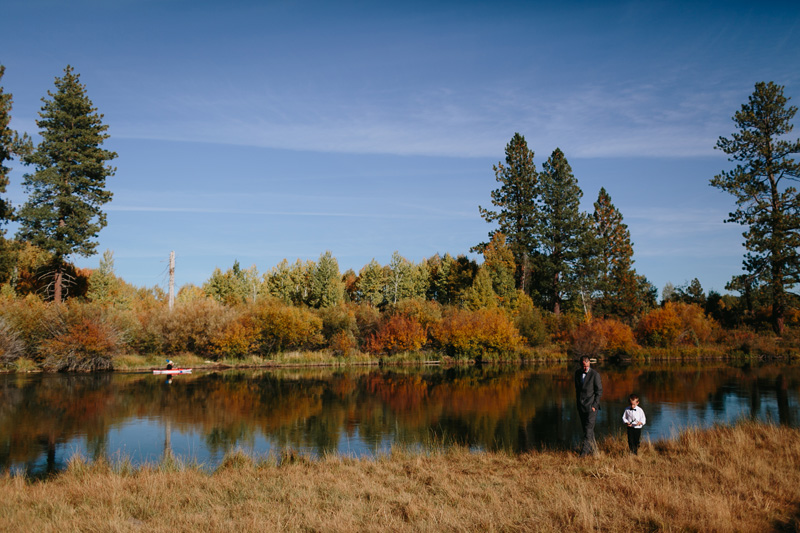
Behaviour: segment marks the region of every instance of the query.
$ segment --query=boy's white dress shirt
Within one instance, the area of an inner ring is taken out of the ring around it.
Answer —
[[[638,406],[634,408],[629,406],[625,410],[623,414],[622,419],[623,423],[628,424],[632,424],[632,427],[637,428],[641,428],[645,424],[646,420],[645,414],[642,408]]]

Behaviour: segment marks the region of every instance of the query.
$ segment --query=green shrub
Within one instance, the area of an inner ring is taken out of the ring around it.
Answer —
[[[526,343],[530,346],[538,346],[542,345],[547,341],[548,337],[547,329],[540,309],[535,306],[531,298],[519,290],[515,302],[516,306],[514,313],[514,323]]]

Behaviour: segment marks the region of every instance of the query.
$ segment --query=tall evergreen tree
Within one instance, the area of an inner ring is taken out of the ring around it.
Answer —
[[[506,235],[508,244],[513,252],[518,270],[518,282],[521,289],[526,291],[530,273],[530,259],[538,244],[533,239],[533,229],[535,222],[538,175],[533,161],[534,152],[528,149],[524,136],[516,132],[505,148],[505,164],[499,162],[493,167],[497,182],[502,185],[491,192],[491,202],[498,210],[490,210],[479,206],[480,215],[489,223],[497,222],[499,229],[489,233],[490,240],[497,230]],[[487,243],[481,243],[472,249],[482,252]]]
[[[583,194],[568,162],[562,151],[557,147],[543,166],[543,170],[539,175],[539,185],[541,206],[537,213],[533,231],[540,250],[537,261],[537,271],[538,285],[546,303],[556,314],[560,313],[564,299],[577,292],[577,266],[582,256],[591,252],[586,248],[589,241],[590,225],[589,219],[580,209],[580,200]]]
[[[744,269],[758,281],[767,285],[771,298],[773,328],[778,335],[783,333],[787,302],[786,289],[800,281],[800,197],[796,188],[788,184],[800,179],[800,165],[790,156],[800,153],[800,139],[792,141],[780,138],[793,130],[792,120],[797,111],[797,106],[787,106],[789,98],[783,96],[784,87],[772,83],[758,82],[750,98],[733,117],[737,130],[728,138],[720,137],[715,147],[730,156],[729,161],[738,163],[733,170],[721,172],[710,181],[711,185],[732,194],[736,199],[737,209],[730,214],[726,222],[736,222],[747,227],[744,245],[748,251],[744,260]]]
[[[375,305],[379,305],[383,303],[385,299],[386,277],[383,267],[373,258],[370,262],[361,269],[356,283],[358,299],[361,302],[367,302]]]
[[[36,172],[24,176],[24,185],[30,199],[19,211],[20,224],[19,237],[53,253],[53,297],[56,302],[61,302],[67,258],[72,254],[87,256],[95,254],[97,233],[107,224],[105,214],[100,208],[112,199],[112,193],[106,190],[106,178],[114,174],[115,169],[105,164],[118,155],[101,147],[109,136],[106,132],[109,126],[102,124],[103,115],[97,113],[86,93],[86,89],[71,66],[66,66],[63,77],[55,79],[56,93],[49,92],[37,122],[42,140],[34,152],[24,158],[24,163],[35,166]]]
[[[279,299],[288,304],[300,305],[306,302],[308,298],[311,273],[316,266],[312,261],[303,262],[298,258],[294,264],[290,265],[287,259],[283,259],[280,263],[271,269],[263,278],[267,293]]]
[[[322,254],[310,274],[309,303],[312,307],[321,308],[333,307],[344,300],[344,286],[339,269],[338,262],[333,256],[331,251],[327,251]]]
[[[633,249],[628,228],[624,223],[622,214],[613,204],[610,196],[605,189],[601,188],[594,206],[593,220],[599,246],[598,262],[599,274],[597,289],[600,295],[595,304],[595,312],[600,315],[609,315],[624,319],[633,317],[641,308],[640,287],[640,280],[633,267]]]

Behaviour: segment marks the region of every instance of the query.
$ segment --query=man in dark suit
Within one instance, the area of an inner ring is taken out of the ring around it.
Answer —
[[[602,393],[602,384],[600,374],[596,371],[590,368],[590,359],[585,356],[581,358],[581,367],[576,370],[574,379],[577,405],[583,429],[583,436],[580,453],[581,457],[596,453],[596,443],[594,435],[594,429],[597,413],[600,407],[600,400]]]

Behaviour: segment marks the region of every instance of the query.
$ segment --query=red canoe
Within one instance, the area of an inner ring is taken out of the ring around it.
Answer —
[[[174,368],[176,369],[162,370],[153,370],[153,374],[188,374],[192,373],[192,368]]]

